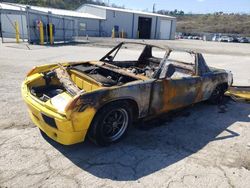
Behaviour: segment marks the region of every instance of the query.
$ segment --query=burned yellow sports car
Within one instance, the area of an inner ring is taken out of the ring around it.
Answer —
[[[179,51],[168,48],[142,43],[138,43],[122,42],[114,48],[106,55],[98,61],[64,63],[62,64],[53,64],[36,67],[30,71],[22,85],[22,95],[28,107],[30,116],[34,123],[45,133],[54,140],[65,145],[70,145],[84,141],[87,135],[93,141],[100,145],[107,145],[111,143],[119,141],[127,132],[129,126],[136,120],[148,117],[152,117],[205,100],[209,100],[213,102],[217,102],[232,83],[232,74],[224,70],[208,67],[202,55],[203,54],[186,51]]]

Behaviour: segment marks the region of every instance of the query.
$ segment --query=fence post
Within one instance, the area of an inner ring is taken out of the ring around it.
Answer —
[[[2,17],[2,13],[0,8],[0,26],[1,30],[0,28],[0,34],[2,39],[2,43],[4,43],[3,37],[2,26],[2,22],[1,21]]]
[[[66,43],[65,29],[65,18],[63,18],[63,31],[64,43]]]
[[[15,21],[15,26],[16,38],[16,42],[19,43],[20,41],[20,36],[19,29],[19,25],[17,21]]]
[[[124,38],[124,30],[122,28],[122,38]]]
[[[23,21],[23,14],[21,14],[21,28],[22,32],[21,30],[22,36],[22,40],[24,43],[24,37],[25,39],[24,34]]]
[[[46,15],[47,19],[47,23],[45,23],[45,27],[46,41],[47,46],[49,43],[49,35],[48,37],[49,33],[49,28],[48,27],[49,19],[49,15],[48,14]]]
[[[49,23],[49,29],[50,33],[49,31],[50,37],[50,44],[52,45],[54,42],[53,29],[53,24],[51,23]]]
[[[65,27],[65,32],[66,32],[69,24],[71,23],[72,25],[72,29],[71,38],[70,40],[68,35],[68,38],[67,39],[69,39],[67,40],[71,42],[76,40],[77,40],[77,39],[79,35],[79,29],[78,31],[79,27],[77,24],[78,24],[78,21],[74,20],[68,20],[67,27],[66,29],[66,24]],[[67,34],[65,33],[65,38],[66,40],[66,35]]]
[[[113,28],[112,31],[112,38],[115,38],[115,28]]]
[[[30,29],[31,31],[30,24],[30,19],[29,8],[31,7],[27,6],[26,7],[26,17],[27,29],[28,39],[28,43],[31,43],[31,32]]]
[[[44,45],[44,32],[43,27],[43,23],[40,19],[39,24],[40,38],[40,45]]]
[[[137,36],[138,40],[140,37],[140,33],[141,32],[137,31]]]

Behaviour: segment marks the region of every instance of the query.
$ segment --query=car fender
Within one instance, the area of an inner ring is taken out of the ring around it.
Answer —
[[[101,89],[96,91],[84,94],[81,95],[80,100],[81,100],[83,105],[85,104],[89,104],[89,106],[93,107],[97,111],[101,108],[107,104],[115,101],[124,100],[129,100],[133,101],[137,104],[138,110],[138,117],[143,117],[147,115],[150,102],[152,80],[150,81],[135,81],[134,83],[126,84],[122,86],[116,86],[114,87]]]

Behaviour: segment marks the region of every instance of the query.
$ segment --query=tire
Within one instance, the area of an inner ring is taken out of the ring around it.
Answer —
[[[127,134],[128,128],[131,125],[132,121],[132,112],[127,103],[123,102],[114,102],[116,103],[111,103],[105,106],[98,111],[92,123],[89,131],[88,134],[89,139],[96,144],[100,146],[107,146],[113,143],[115,143],[119,141]]]
[[[224,93],[226,92],[226,88],[222,85],[220,85],[216,87],[212,93],[208,101],[210,104],[219,104],[223,99]]]

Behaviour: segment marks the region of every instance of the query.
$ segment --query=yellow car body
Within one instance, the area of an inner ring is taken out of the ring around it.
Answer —
[[[24,100],[28,107],[29,114],[34,124],[38,127],[52,139],[64,145],[70,145],[84,141],[88,133],[93,121],[99,113],[110,113],[100,110],[115,102],[120,101],[126,103],[125,107],[131,108],[131,115],[135,119],[155,116],[163,113],[211,98],[214,90],[220,86],[220,94],[226,90],[228,85],[231,85],[229,78],[229,74],[223,70],[212,68],[208,68],[201,54],[191,53],[195,58],[194,64],[189,64],[171,60],[171,65],[176,68],[171,74],[167,71],[166,60],[171,51],[168,51],[163,60],[159,61],[159,58],[155,58],[147,51],[153,47],[146,45],[141,57],[145,58],[150,55],[147,61],[152,61],[152,70],[146,67],[145,72],[141,73],[143,62],[142,60],[138,66],[138,73],[133,72],[137,67],[133,66],[133,70],[126,64],[136,62],[125,62],[123,67],[117,66],[110,55],[120,49],[123,44],[122,42],[103,58],[99,61],[87,62],[79,62],[45,65],[36,67],[29,72],[22,85],[22,95]],[[186,77],[171,77],[175,71]],[[118,126],[114,122],[112,126]],[[127,112],[120,109],[122,113]],[[125,115],[127,118],[131,116]],[[184,70],[184,72],[178,72]]]
[[[31,82],[35,80],[41,76],[39,72],[41,71],[48,70],[56,65],[53,66],[49,65],[48,66],[36,67],[37,73],[33,73],[30,77],[29,75],[22,84],[22,95],[24,100],[28,107],[28,110],[30,117],[36,126],[38,127],[49,136],[49,137],[58,142],[65,145],[69,145],[77,143],[84,141],[88,129],[93,118],[95,114],[95,110],[91,107],[87,109],[81,113],[75,113],[68,115],[66,111],[57,109],[52,105],[50,101],[44,102],[38,100],[33,96],[30,93],[28,86]],[[44,120],[43,115],[53,119],[55,121],[57,128],[51,126]],[[63,93],[63,97],[69,102],[74,99],[69,94]],[[41,81],[35,84],[43,84],[43,82]]]

